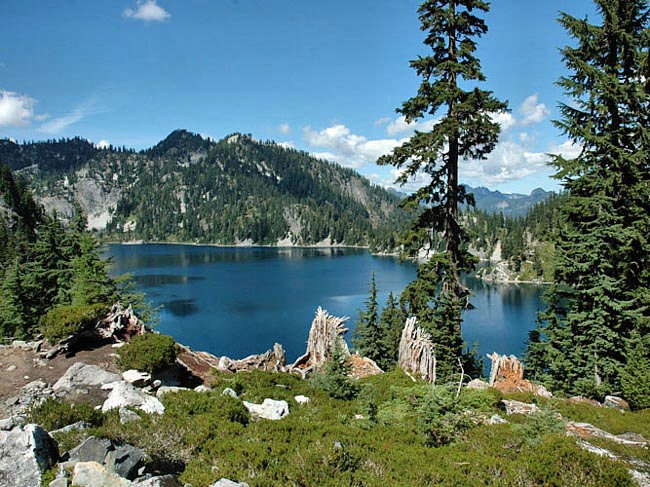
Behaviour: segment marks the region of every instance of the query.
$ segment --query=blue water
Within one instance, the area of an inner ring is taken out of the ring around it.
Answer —
[[[284,346],[289,362],[304,352],[310,325],[317,307],[321,306],[332,314],[350,316],[350,331],[368,295],[371,275],[374,271],[378,290],[378,300],[383,306],[391,290],[396,296],[415,277],[416,267],[411,263],[400,263],[396,258],[375,256],[364,250],[338,249],[223,248],[203,246],[153,245],[109,245],[106,252],[114,261],[113,272],[117,275],[128,272],[133,274],[139,287],[155,305],[162,305],[158,330],[195,349],[236,358],[265,351],[278,342]],[[476,309],[464,313],[463,336],[469,344],[477,341],[480,354],[493,352],[522,355],[528,331],[535,326],[536,314],[541,304],[541,288],[533,285],[490,285],[469,277],[467,282],[474,294],[472,301]]]

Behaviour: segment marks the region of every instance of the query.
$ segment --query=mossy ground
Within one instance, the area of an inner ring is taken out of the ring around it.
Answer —
[[[634,485],[624,465],[581,450],[558,423],[556,411],[568,419],[590,422],[613,433],[634,432],[649,436],[650,410],[626,413],[583,405],[574,405],[558,399],[536,401],[546,413],[537,417],[509,416],[509,424],[476,426],[460,431],[452,443],[435,448],[426,446],[420,427],[423,407],[432,393],[429,385],[413,382],[401,372],[396,371],[361,380],[362,391],[354,401],[334,400],[308,382],[290,375],[259,372],[216,375],[214,393],[184,392],[164,395],[165,414],[161,416],[141,414],[142,420],[121,425],[116,411],[106,414],[101,425],[85,432],[131,443],[144,449],[151,457],[150,468],[179,473],[181,481],[196,487],[208,485],[221,477],[247,482],[252,486],[292,485],[299,486],[378,486],[465,485],[621,486]],[[226,386],[241,391],[241,399],[259,403],[266,397],[287,400],[292,412],[281,421],[252,421],[239,402],[219,394]],[[460,399],[463,410],[473,411],[473,416],[500,413],[499,402],[504,396],[490,388],[485,391],[463,391]],[[299,405],[292,399],[300,393],[312,398],[309,404]],[[522,395],[514,395],[516,399],[532,399]]]

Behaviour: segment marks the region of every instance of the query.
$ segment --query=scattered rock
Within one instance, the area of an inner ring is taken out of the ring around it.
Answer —
[[[612,434],[594,426],[588,423],[582,423],[570,421],[566,424],[567,432],[582,439],[597,438],[601,438],[624,445],[639,446],[644,447],[648,446],[648,441],[640,435],[631,435],[627,434],[617,435]]]
[[[65,477],[59,477],[49,483],[49,487],[68,487],[69,483],[68,484],[68,479]]]
[[[65,455],[66,461],[75,463],[84,462],[94,462],[103,466],[111,472],[116,473],[122,477],[129,479],[133,479],[137,476],[138,470],[144,463],[144,453],[139,449],[127,444],[123,445],[114,443],[110,440],[97,438],[91,436]]]
[[[90,427],[91,426],[87,422],[79,421],[72,424],[68,425],[64,427],[50,432],[50,434],[68,433],[72,431],[81,431]]]
[[[222,391],[222,395],[227,395],[232,397],[236,399],[238,399],[238,395],[232,388],[228,387],[227,387]]]
[[[63,389],[70,390],[81,387],[96,386],[101,386],[105,384],[121,380],[120,375],[109,372],[94,365],[89,365],[81,362],[77,362],[70,366],[64,374],[52,387],[55,392]]]
[[[16,415],[0,420],[0,430],[4,431],[8,431],[18,426],[21,426],[25,424],[25,417],[21,415]]]
[[[156,397],[160,399],[162,396],[168,393],[173,393],[181,391],[189,391],[190,389],[185,387],[171,386],[162,386],[157,390],[156,395]]]
[[[520,414],[527,415],[535,413],[542,412],[537,405],[533,404],[526,403],[513,400],[507,400],[503,399],[505,400],[501,400],[505,407],[507,415],[516,414]]]
[[[343,326],[350,317],[337,317],[331,315],[320,307],[318,308],[310,329],[306,352],[293,363],[289,370],[300,373],[304,377],[312,371],[320,369],[328,359],[334,345],[337,341],[346,357],[350,355],[348,347],[343,335],[349,330]]]
[[[603,406],[610,408],[617,409],[624,412],[630,410],[629,403],[623,399],[615,396],[607,395],[604,400]]]
[[[552,395],[544,386],[535,384],[523,378],[524,374],[524,368],[520,361],[514,355],[506,356],[495,352],[491,355],[486,356],[492,360],[492,365],[490,374],[489,385],[504,393],[521,392],[531,392],[536,395],[542,397],[552,397]]]
[[[481,379],[473,379],[473,380],[467,383],[467,389],[474,390],[484,390],[489,388],[490,386],[488,383]]]
[[[41,487],[41,473],[55,464],[59,456],[57,443],[42,427],[34,424],[30,424],[23,427],[17,427],[8,432],[0,430],[0,486]]]
[[[122,377],[125,381],[137,387],[144,387],[148,385],[151,381],[151,376],[148,372],[143,372],[133,369],[123,372]]]
[[[436,367],[435,346],[429,333],[417,326],[417,321],[415,317],[407,318],[404,329],[403,329],[399,346],[399,354],[398,363],[399,367],[408,372],[414,373],[424,380],[433,384],[436,380]]]
[[[306,404],[310,402],[312,400],[308,397],[303,395],[296,395],[294,398],[295,401],[299,404]]]
[[[16,365],[13,365],[13,364],[6,368],[8,369],[5,369],[9,372],[16,370]]]
[[[256,404],[243,401],[243,404],[254,417],[272,420],[281,420],[289,414],[289,407],[287,402],[283,400],[276,400],[265,398],[262,404]]]
[[[125,424],[130,422],[139,420],[141,419],[139,415],[135,412],[125,407],[121,407],[119,411],[120,421],[121,424]]]
[[[21,387],[17,395],[6,400],[5,403],[5,410],[2,412],[6,415],[23,415],[32,405],[39,404],[52,395],[52,390],[43,380],[35,380]]]
[[[119,381],[109,384],[104,384],[101,389],[111,389],[109,396],[102,406],[102,413],[112,409],[124,407],[134,407],[150,414],[163,414],[164,410],[164,406],[157,398],[146,394],[132,385],[124,381]]]
[[[104,466],[96,462],[79,462],[74,466],[73,479],[72,485],[82,487],[131,487],[131,482],[110,471]]]
[[[363,415],[359,414],[355,414],[354,417],[355,420],[362,420],[366,418]]]
[[[204,385],[200,385],[194,388],[195,393],[196,392],[203,393],[211,392],[212,390],[213,389]]]
[[[63,457],[65,461],[80,462],[95,462],[101,464],[103,464],[108,453],[112,448],[112,442],[108,439],[102,439],[93,436],[89,437],[76,447],[66,453]]]
[[[582,403],[590,405],[596,407],[600,407],[601,405],[599,402],[593,399],[587,398],[583,396],[573,396],[568,399],[569,402],[578,404]]]
[[[498,414],[494,414],[494,415],[490,417],[487,421],[487,424],[491,425],[502,424],[507,424],[508,422],[507,420],[503,418]]]
[[[624,459],[620,458],[609,450],[591,444],[586,441],[579,439],[577,442],[578,446],[589,452],[597,454],[597,455],[620,461],[628,466],[628,471],[636,483],[641,487],[650,487],[650,473],[650,464],[641,460],[628,458]]]
[[[172,475],[164,475],[162,476],[158,476],[141,479],[137,479],[132,483],[133,487],[184,487],[178,480],[176,476]]]
[[[249,487],[249,484],[248,484],[244,482],[237,482],[224,478],[223,478],[210,485],[209,487]]]

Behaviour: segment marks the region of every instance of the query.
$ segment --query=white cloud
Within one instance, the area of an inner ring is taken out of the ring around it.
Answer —
[[[50,115],[48,114],[37,114],[39,115],[35,115],[34,118],[36,121],[40,121],[40,122],[44,121],[50,117]]]
[[[408,132],[412,133],[417,130],[425,132],[431,130],[438,120],[431,120],[407,123],[404,116],[401,116],[389,122],[386,128],[388,135],[394,136],[394,135]]]
[[[38,130],[41,132],[49,134],[57,134],[61,132],[69,126],[81,120],[92,113],[92,109],[95,104],[94,100],[90,100],[90,101],[83,103],[67,114],[58,118],[54,118],[42,124]]]
[[[423,172],[418,172],[413,176],[412,176],[401,186],[395,184],[395,180],[402,175],[404,169],[392,168],[390,171],[391,179],[386,182],[385,186],[393,188],[406,193],[411,193],[431,182],[431,177],[427,174]]]
[[[31,122],[34,116],[34,108],[36,100],[26,95],[8,91],[0,90],[0,126],[28,126]]]
[[[489,114],[492,121],[499,124],[503,133],[507,131],[516,124],[517,120],[511,113],[507,112],[497,112]]]
[[[581,153],[583,149],[583,146],[578,144],[574,144],[571,140],[567,140],[561,144],[552,146],[549,151],[550,154],[556,154],[561,156],[567,159],[574,159],[578,157]]]
[[[526,98],[519,109],[524,118],[521,121],[521,125],[527,125],[541,122],[550,115],[550,111],[544,103],[538,103],[538,94],[533,94]]]
[[[95,145],[96,148],[101,149],[105,149],[109,147],[110,145],[110,143],[106,140],[102,139],[104,140],[101,140],[96,144]]]
[[[278,130],[281,134],[286,135],[290,134],[291,132],[291,128],[289,124],[287,123],[283,123],[278,126]]]
[[[293,141],[283,141],[276,144],[282,147],[291,149],[295,149],[295,145]]]
[[[161,22],[166,20],[172,16],[165,10],[165,9],[158,5],[156,0],[138,0],[136,9],[128,8],[124,10],[123,17],[141,20],[148,22],[152,21]]]
[[[381,117],[374,122],[374,126],[378,127],[387,123],[391,120],[390,117]]]
[[[353,134],[345,125],[337,124],[319,131],[314,131],[308,126],[303,129],[303,136],[306,142],[313,147],[327,149],[324,151],[311,153],[316,157],[333,161],[349,167],[358,168],[370,163],[374,163],[381,156],[388,153],[395,147],[405,142],[408,138],[399,140],[395,139],[373,139],[369,140],[365,137]]]

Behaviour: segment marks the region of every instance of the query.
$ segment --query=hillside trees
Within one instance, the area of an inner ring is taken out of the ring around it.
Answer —
[[[406,204],[412,208],[423,207],[413,227],[404,237],[405,246],[412,254],[423,248],[430,251],[429,261],[419,266],[417,279],[406,288],[402,296],[409,314],[417,317],[420,324],[430,332],[437,345],[439,369],[442,377],[452,373],[462,352],[461,311],[469,306],[468,291],[461,281],[461,273],[473,270],[475,261],[466,250],[466,238],[459,220],[459,205],[472,204],[473,199],[458,182],[459,161],[482,159],[495,147],[500,126],[492,120],[491,114],[506,110],[507,105],[493,96],[491,92],[468,85],[486,80],[476,54],[476,39],[488,31],[485,22],[475,14],[489,11],[488,3],[481,0],[427,0],[418,9],[421,28],[426,34],[424,44],[433,51],[410,62],[411,66],[422,79],[417,94],[405,101],[397,111],[409,123],[427,116],[435,116],[442,108],[447,110],[428,133],[417,131],[411,139],[379,159],[378,164],[394,166],[402,172],[396,182],[402,185],[412,177],[424,173],[430,181],[407,198]],[[442,234],[444,246],[438,249],[437,237]]]
[[[556,124],[573,142],[582,146],[582,152],[575,160],[556,156],[553,164],[569,195],[562,211],[563,220],[558,239],[555,283],[548,296],[549,308],[542,316],[546,323],[542,338],[545,354],[544,366],[536,372],[553,386],[570,392],[597,395],[618,390],[630,381],[620,379],[626,360],[635,360],[639,368],[648,370],[648,350],[641,354],[640,339],[648,333],[650,282],[650,90],[648,72],[648,52],[650,40],[648,3],[643,0],[594,0],[602,22],[596,24],[562,13],[559,20],[577,45],[562,48],[562,57],[571,74],[561,78],[558,83],[570,98],[570,103],[560,104],[562,117]],[[623,377],[631,377],[628,369]]]

